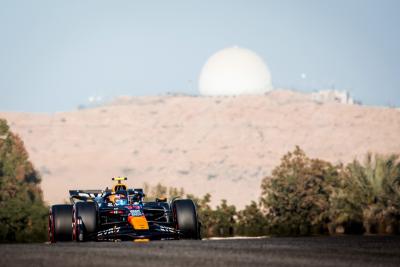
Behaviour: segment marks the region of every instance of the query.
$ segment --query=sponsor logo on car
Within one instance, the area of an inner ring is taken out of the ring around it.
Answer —
[[[173,228],[160,225],[160,231],[165,232],[171,232],[171,233],[175,232],[175,229]]]
[[[119,233],[121,227],[113,227],[115,228],[106,229],[108,230],[99,231],[97,234],[98,237],[103,236],[109,235],[112,234]]]
[[[130,215],[136,217],[144,216],[144,215],[140,209],[136,210],[137,209],[133,210],[130,210]]]

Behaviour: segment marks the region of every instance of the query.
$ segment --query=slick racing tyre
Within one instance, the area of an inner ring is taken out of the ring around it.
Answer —
[[[193,201],[189,199],[179,199],[174,201],[172,205],[176,227],[182,234],[182,238],[187,239],[200,239],[200,225],[197,216],[196,207]]]
[[[98,210],[96,202],[79,202],[74,205],[73,212],[73,216],[72,220],[73,230],[72,232],[73,240],[80,242],[86,241],[90,240],[95,239],[95,235],[97,231],[98,225]]]
[[[72,241],[72,213],[73,207],[70,205],[65,204],[65,205],[52,205],[49,211],[48,230],[49,242],[54,243],[60,241]]]

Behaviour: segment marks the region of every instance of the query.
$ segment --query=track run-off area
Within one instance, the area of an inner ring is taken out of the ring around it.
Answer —
[[[138,266],[238,266],[364,266],[400,266],[400,236],[339,236],[338,237],[252,238],[195,240],[153,241],[141,243],[131,242],[103,242],[39,244],[0,244],[0,266]]]

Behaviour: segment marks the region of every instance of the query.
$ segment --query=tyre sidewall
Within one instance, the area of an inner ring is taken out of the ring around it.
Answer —
[[[65,205],[54,205],[50,208],[49,212],[48,229],[49,237],[49,241],[53,243],[59,241],[72,241],[72,205],[63,204]]]
[[[193,201],[189,199],[178,199],[180,200],[175,200],[172,204],[174,216],[175,224],[176,222],[176,227],[181,233],[184,239],[200,239],[199,232],[199,225],[197,215],[196,207]]]
[[[89,236],[97,232],[98,226],[98,208],[96,202],[79,202],[74,205],[73,212],[73,240],[80,242],[89,240]]]

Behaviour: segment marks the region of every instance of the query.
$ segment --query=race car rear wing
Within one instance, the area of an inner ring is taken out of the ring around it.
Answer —
[[[71,203],[73,204],[78,201],[93,201],[96,199],[95,198],[103,196],[103,194],[112,193],[112,191],[108,189],[104,190],[69,190],[70,198]],[[130,196],[138,194],[142,197],[146,196],[143,192],[143,189],[137,188],[139,189],[129,189],[127,190],[128,196]]]
[[[103,194],[104,190],[69,190],[70,198],[71,203],[75,203],[77,200],[80,201],[95,201],[93,200],[97,197],[99,197]]]

